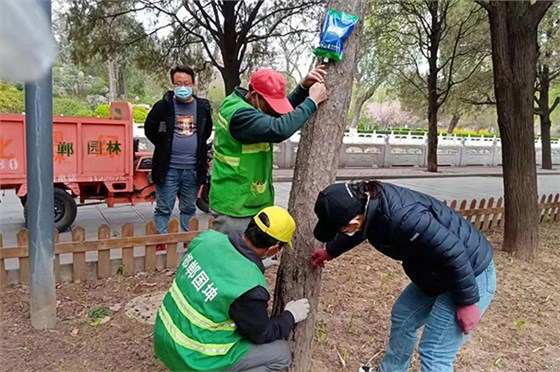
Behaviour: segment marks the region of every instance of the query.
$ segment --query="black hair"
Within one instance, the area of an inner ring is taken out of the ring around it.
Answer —
[[[380,198],[382,194],[382,187],[380,181],[370,180],[365,180],[367,181],[362,181],[350,184],[351,189],[355,192],[359,199],[363,202],[364,210],[365,212],[365,206],[368,198],[368,196],[370,200],[374,200]]]
[[[264,249],[272,246],[277,244],[279,241],[261,230],[254,220],[252,219],[245,231],[244,235],[255,247]],[[268,216],[264,213],[260,213],[257,217],[265,226],[269,227],[270,223]]]
[[[173,82],[174,77],[175,73],[180,72],[185,73],[191,76],[193,84],[195,83],[195,74],[194,70],[190,67],[185,65],[176,65],[170,70],[170,74],[171,82]]]

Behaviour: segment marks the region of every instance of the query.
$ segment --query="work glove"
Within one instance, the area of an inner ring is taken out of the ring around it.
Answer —
[[[317,248],[312,252],[310,264],[314,268],[324,267],[326,261],[328,261],[332,259],[332,257],[325,248],[321,247]]]
[[[273,266],[278,266],[280,262],[279,261],[279,260],[274,259],[271,257],[264,257],[266,258],[262,259],[262,263],[265,269],[267,269]]]
[[[471,305],[463,306],[457,306],[456,311],[457,316],[457,320],[463,333],[466,334],[470,333],[476,326],[479,322],[481,318],[480,310],[475,303]]]
[[[291,301],[287,303],[284,310],[289,312],[293,315],[295,323],[298,323],[306,319],[310,310],[310,305],[308,299],[305,298],[294,301]]]

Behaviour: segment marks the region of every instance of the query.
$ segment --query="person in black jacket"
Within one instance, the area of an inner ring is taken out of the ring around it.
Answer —
[[[450,208],[431,196],[392,184],[373,181],[364,181],[357,183],[342,183],[330,185],[320,193],[315,205],[315,212],[319,220],[314,231],[315,237],[327,246],[313,250],[311,261],[313,267],[323,267],[325,262],[338,256],[367,240],[378,250],[385,255],[402,262],[403,269],[412,282],[403,291],[394,305],[391,316],[392,324],[390,338],[380,371],[407,372],[411,356],[415,348],[419,328],[424,327],[419,347],[422,371],[453,371],[453,364],[457,353],[466,339],[465,335],[472,331],[489,305],[496,289],[496,276],[491,245],[479,230]]]
[[[175,200],[179,196],[180,224],[183,231],[187,231],[190,218],[194,216],[196,209],[195,205],[197,197],[199,186],[205,182],[207,173],[207,141],[212,131],[212,109],[208,100],[193,95],[193,89],[195,82],[195,73],[189,66],[176,66],[169,73],[175,90],[166,92],[162,100],[157,102],[147,116],[144,127],[146,136],[155,146],[152,167],[152,179],[156,186],[156,206],[154,216],[158,234],[167,232],[167,225],[175,204]],[[166,248],[163,246],[158,246],[158,251]]]

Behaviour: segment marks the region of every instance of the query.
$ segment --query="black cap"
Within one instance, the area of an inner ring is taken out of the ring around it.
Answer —
[[[314,207],[314,211],[319,220],[314,230],[314,235],[316,239],[322,242],[329,242],[335,237],[342,227],[347,226],[350,221],[357,215],[361,213],[363,206],[360,200],[349,184],[345,183],[331,184],[324,190],[320,192]]]

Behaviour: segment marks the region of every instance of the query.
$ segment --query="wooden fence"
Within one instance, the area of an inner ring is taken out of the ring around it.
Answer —
[[[57,282],[68,281],[81,282],[87,280],[102,279],[119,275],[129,276],[141,272],[176,268],[185,252],[182,246],[178,247],[178,243],[189,242],[200,233],[199,220],[192,218],[189,225],[189,232],[178,232],[179,224],[177,220],[170,220],[168,234],[157,235],[153,220],[145,224],[145,235],[134,235],[134,226],[129,223],[122,226],[121,237],[112,238],[110,226],[102,225],[98,228],[98,240],[86,240],[84,227],[77,227],[71,231],[72,242],[59,242],[58,232],[55,232],[55,260],[54,269]],[[29,280],[28,231],[22,228],[17,234],[17,246],[2,248],[2,235],[0,235],[0,287],[7,284],[27,284]],[[444,202],[481,230],[486,231],[501,227],[504,213],[503,198],[489,199]],[[551,222],[560,221],[560,194],[540,197],[540,222]],[[14,259],[19,262],[18,269],[7,270],[5,260]],[[72,255],[70,263],[61,264],[60,255]],[[157,244],[167,244],[167,251],[156,252]],[[93,252],[98,256],[93,260],[86,260],[86,252]],[[111,250],[121,252],[121,258],[111,258]],[[140,248],[141,254],[134,256],[134,248]],[[208,221],[208,229],[213,227],[213,218]]]

